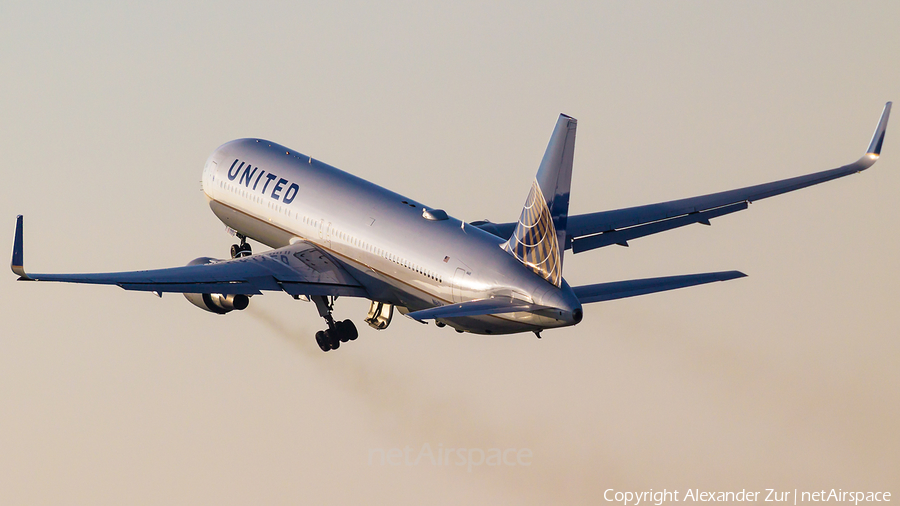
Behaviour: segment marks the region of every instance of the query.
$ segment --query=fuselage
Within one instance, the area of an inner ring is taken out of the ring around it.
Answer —
[[[459,330],[491,334],[522,332],[576,324],[581,318],[581,305],[564,280],[559,288],[542,279],[501,248],[502,239],[420,203],[280,145],[260,139],[239,139],[222,145],[208,158],[201,181],[211,209],[224,224],[241,234],[276,249],[298,241],[311,242],[346,269],[366,289],[372,300],[396,305],[402,311],[412,311],[459,302],[492,297],[510,297],[553,308],[536,314],[528,312],[448,319],[443,321]]]

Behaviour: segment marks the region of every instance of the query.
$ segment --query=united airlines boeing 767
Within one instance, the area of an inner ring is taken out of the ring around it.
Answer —
[[[575,325],[583,319],[582,305],[742,277],[738,270],[614,282],[571,287],[562,276],[564,252],[570,248],[574,254],[610,245],[626,245],[633,239],[696,223],[709,224],[708,220],[748,208],[748,203],[863,171],[873,165],[880,155],[891,106],[888,101],[865,154],[856,162],[834,169],[765,184],[691,198],[617,210],[569,216],[568,212],[577,120],[560,114],[517,223],[465,222],[412,199],[393,192],[273,142],[255,138],[233,140],[211,153],[202,171],[202,188],[212,211],[241,241],[231,247],[231,259],[197,258],[184,267],[128,272],[93,274],[29,274],[24,270],[22,215],[17,220],[11,267],[21,280],[118,285],[127,290],[182,293],[193,304],[211,313],[224,314],[248,307],[250,297],[266,291],[285,292],[297,299],[313,302],[328,328],[315,334],[316,343],[325,352],[359,336],[351,320],[336,321],[332,314],[337,297],[363,297],[372,301],[365,321],[375,329],[387,329],[395,309],[418,321],[433,320],[439,325],[479,334],[540,333],[545,329]],[[249,238],[274,249],[252,255]]]

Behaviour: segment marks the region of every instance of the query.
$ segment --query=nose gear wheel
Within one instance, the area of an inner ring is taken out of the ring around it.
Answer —
[[[240,244],[232,244],[230,252],[232,259],[246,256],[250,256],[252,252],[251,246],[246,242],[246,236],[238,234],[237,237],[241,240]]]

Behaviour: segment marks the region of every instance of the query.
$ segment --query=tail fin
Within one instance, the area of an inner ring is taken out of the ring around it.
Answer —
[[[561,113],[555,127],[515,230],[510,238],[504,245],[504,249],[536,273],[557,287],[561,286],[563,253],[567,239],[566,230],[577,120]]]

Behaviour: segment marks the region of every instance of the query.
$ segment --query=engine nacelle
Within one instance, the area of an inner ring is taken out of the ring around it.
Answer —
[[[216,294],[184,293],[184,295],[187,300],[196,306],[207,311],[219,314],[225,314],[233,310],[242,310],[247,308],[249,304],[249,298],[247,295],[239,294],[228,295]]]
[[[242,310],[247,308],[249,304],[249,298],[247,295],[239,294],[226,295],[218,294],[184,293],[185,298],[194,305],[204,310],[218,314],[225,314],[234,310]],[[214,263],[220,261],[209,257],[202,257],[191,261],[188,265],[200,265]]]

